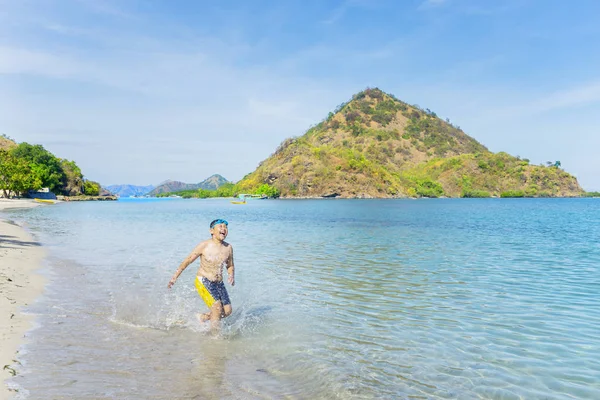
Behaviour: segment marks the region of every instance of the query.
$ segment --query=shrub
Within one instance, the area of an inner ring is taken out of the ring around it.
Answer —
[[[585,192],[583,196],[586,197],[600,197],[600,192],[594,191],[590,192]]]
[[[96,182],[95,182],[87,180],[84,183],[84,194],[90,196],[98,196],[100,193],[100,185]]]
[[[372,117],[372,120],[384,126],[385,126],[391,122],[394,116],[394,114],[382,112],[377,111]]]
[[[280,190],[270,185],[265,183],[260,186],[259,187],[255,192],[254,194],[262,195],[266,195],[268,197],[272,198],[276,198],[280,197]]]
[[[466,198],[487,198],[491,197],[489,192],[481,190],[463,190],[461,197]]]
[[[427,177],[423,178],[419,178],[411,177],[410,182],[415,194],[420,197],[436,198],[444,195],[443,187],[437,182]]]
[[[359,123],[355,123],[349,127],[352,135],[355,137],[360,135],[366,132],[365,128],[361,125]]]
[[[538,193],[538,186],[534,184],[530,186],[525,190],[525,197],[535,197]]]
[[[314,147],[312,150],[313,155],[317,158],[321,158],[321,157],[323,153],[323,149],[319,147]]]
[[[356,121],[360,122],[361,121],[361,117],[359,113],[355,111],[351,111],[345,114],[345,118],[347,122],[352,124],[353,123]]]
[[[374,99],[379,99],[379,100],[383,99],[384,95],[384,94],[380,89],[376,88],[367,88],[363,93],[368,96]]]
[[[508,191],[502,192],[500,196],[503,198],[521,198],[525,197],[525,193],[523,191],[519,190],[510,190]]]
[[[372,114],[374,110],[373,109],[370,104],[369,101],[365,100],[360,100],[357,104],[360,111],[363,113],[368,115]]]

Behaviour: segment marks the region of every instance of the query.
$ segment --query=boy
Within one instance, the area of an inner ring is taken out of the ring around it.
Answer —
[[[200,295],[211,311],[199,315],[199,319],[203,322],[210,320],[212,331],[218,330],[220,326],[220,320],[228,316],[232,313],[231,303],[223,281],[223,267],[227,269],[229,283],[234,287],[234,266],[232,245],[224,241],[228,233],[228,221],[221,219],[216,219],[210,223],[210,229],[211,239],[203,241],[197,245],[186,259],[181,264],[168,284],[168,288],[172,287],[181,273],[200,256],[200,266],[194,283]]]

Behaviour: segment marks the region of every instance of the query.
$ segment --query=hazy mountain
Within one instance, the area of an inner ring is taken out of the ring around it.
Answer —
[[[218,174],[215,174],[199,183],[191,184],[185,183],[183,182],[170,180],[163,182],[155,187],[155,188],[147,194],[150,196],[154,196],[163,193],[167,193],[185,190],[194,190],[201,189],[214,190],[226,183],[230,183],[224,177]]]
[[[125,184],[120,185],[110,185],[103,188],[107,190],[112,193],[121,197],[141,196],[145,195],[149,192],[154,189],[154,185],[141,186]]]

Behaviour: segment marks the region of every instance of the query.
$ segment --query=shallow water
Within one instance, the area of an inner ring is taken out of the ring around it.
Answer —
[[[39,399],[106,398],[149,399],[385,399],[408,398],[437,399],[600,399],[600,201],[593,199],[296,200],[254,200],[243,206],[230,204],[229,200],[123,199],[117,202],[64,203],[11,213],[12,218],[26,225],[51,251],[44,270],[50,281],[43,296],[28,311],[37,315],[37,328],[28,333],[28,343],[19,357],[23,365],[11,384],[19,387],[21,398]],[[170,292],[166,287],[169,278],[196,243],[208,237],[208,223],[219,216],[228,219],[237,270],[235,288],[227,285],[235,313],[225,321],[220,337],[212,337],[194,315],[205,309],[192,284],[198,265],[190,265]]]

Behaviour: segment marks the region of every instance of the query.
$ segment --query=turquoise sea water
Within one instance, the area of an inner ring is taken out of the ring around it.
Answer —
[[[28,333],[28,343],[18,359],[23,365],[11,384],[20,387],[20,397],[34,399],[502,399],[600,399],[600,201],[596,199],[447,199],[425,200],[258,200],[235,206],[226,199],[198,200],[122,200],[115,202],[65,203],[9,213],[9,217],[24,224],[51,251],[43,272],[50,279],[45,293],[28,311],[37,315],[35,329]],[[214,339],[194,315],[205,308],[192,286],[198,265],[190,265],[170,292],[166,284],[181,261],[199,241],[208,237],[208,223],[216,217],[228,218],[237,271],[235,287],[228,286],[235,313],[224,324],[222,336]]]

